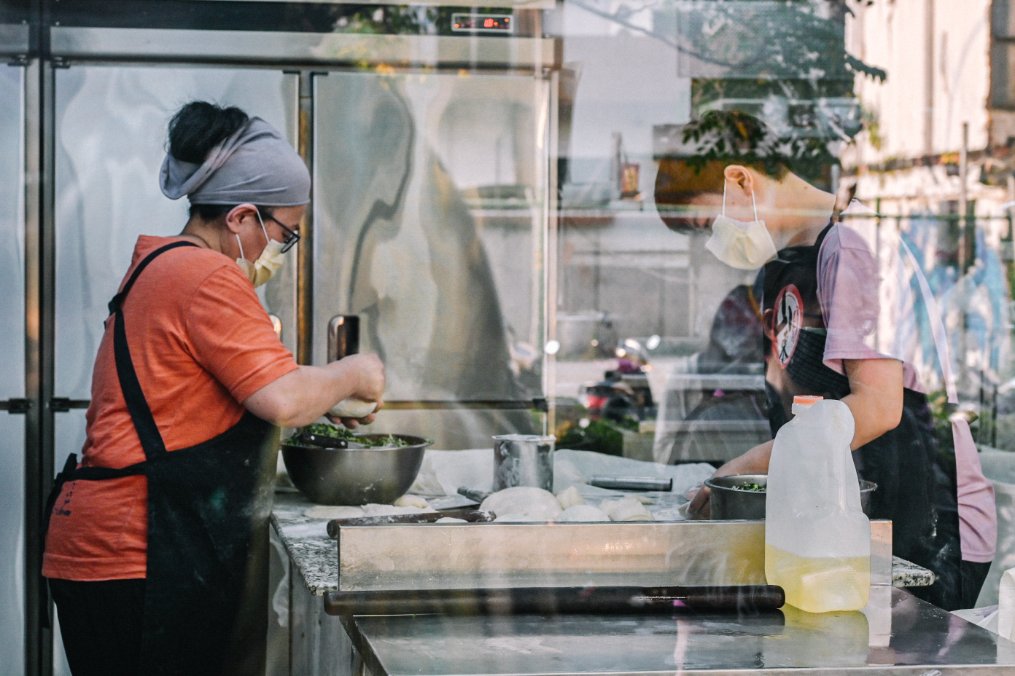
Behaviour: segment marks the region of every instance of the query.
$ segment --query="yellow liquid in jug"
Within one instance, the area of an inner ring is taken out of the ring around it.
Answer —
[[[870,557],[804,557],[786,552],[766,544],[765,572],[768,583],[781,586],[785,590],[786,603],[807,612],[853,611],[862,609],[867,605],[870,583]]]

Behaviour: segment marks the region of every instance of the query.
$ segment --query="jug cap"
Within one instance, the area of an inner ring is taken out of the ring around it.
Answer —
[[[822,400],[823,396],[803,395],[797,395],[793,397],[792,412],[795,415],[801,411],[808,408]]]

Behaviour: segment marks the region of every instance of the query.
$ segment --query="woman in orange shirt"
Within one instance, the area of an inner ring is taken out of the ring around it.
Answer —
[[[326,414],[337,402],[350,397],[381,403],[385,380],[382,362],[373,354],[354,355],[321,367],[298,365],[279,340],[253,288],[271,278],[299,237],[298,228],[309,200],[310,176],[301,158],[274,127],[237,109],[193,101],[178,111],[169,124],[169,148],[160,175],[162,191],[170,198],[189,197],[190,218],[178,237],[140,236],[120,292],[113,298],[95,363],[82,461],[61,473],[49,516],[43,569],[57,606],[67,658],[74,674],[215,674],[263,672],[263,611],[256,603],[266,592],[263,580],[279,428],[303,426]],[[373,414],[359,420],[343,419],[348,427],[373,421]]]

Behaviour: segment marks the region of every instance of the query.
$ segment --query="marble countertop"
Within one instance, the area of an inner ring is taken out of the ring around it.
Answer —
[[[310,594],[321,597],[328,591],[337,590],[338,568],[336,541],[327,534],[327,524],[329,519],[307,516],[306,511],[315,505],[299,493],[289,490],[280,490],[275,494],[274,505],[271,520],[276,532],[293,564],[298,568]]]
[[[326,592],[337,590],[338,567],[336,542],[327,535],[328,518],[308,516],[309,509],[312,515],[316,506],[299,493],[289,490],[280,490],[276,493],[272,519],[273,525],[290,558],[299,570],[311,595],[323,597]],[[928,586],[933,583],[934,577],[930,571],[897,557],[893,557],[893,586],[898,587]]]

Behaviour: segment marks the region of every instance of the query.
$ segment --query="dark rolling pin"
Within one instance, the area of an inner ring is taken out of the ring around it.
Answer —
[[[602,476],[594,476],[588,479],[587,484],[596,487],[625,491],[663,491],[668,492],[672,490],[672,478],[621,476],[612,477]]]
[[[449,615],[608,614],[670,613],[688,610],[694,611],[755,613],[774,610],[784,605],[785,596],[782,587],[770,585],[731,585],[725,586],[679,587],[538,587],[503,589],[389,590],[361,592],[328,592],[325,597],[325,610],[330,615],[444,614]]]

